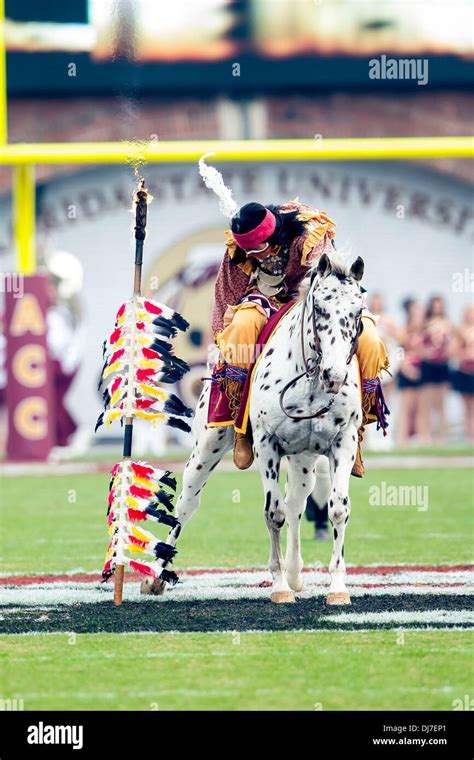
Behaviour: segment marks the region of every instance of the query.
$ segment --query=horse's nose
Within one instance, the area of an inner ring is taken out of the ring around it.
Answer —
[[[345,380],[345,374],[338,371],[333,368],[324,368],[321,374],[323,384],[327,392],[335,394],[339,392],[343,385]]]

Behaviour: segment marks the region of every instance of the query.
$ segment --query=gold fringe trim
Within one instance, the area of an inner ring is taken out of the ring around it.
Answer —
[[[362,428],[371,423],[376,421],[377,417],[375,411],[375,392],[370,392],[362,391],[362,412],[363,416],[362,423]]]
[[[243,383],[225,378],[221,382],[221,387],[225,394],[229,402],[229,408],[233,420],[235,420],[238,414],[243,392]]]

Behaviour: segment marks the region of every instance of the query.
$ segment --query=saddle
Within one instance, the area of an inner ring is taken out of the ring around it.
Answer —
[[[296,300],[292,300],[284,305],[280,310],[271,316],[263,328],[256,342],[255,351],[255,359],[250,365],[245,378],[236,378],[232,373],[232,368],[227,372],[227,364],[222,367],[215,367],[211,379],[211,389],[207,423],[209,427],[217,427],[234,425],[236,432],[245,434],[247,430],[249,409],[251,381],[253,373],[266,344],[276,329],[281,320],[296,304]],[[241,393],[237,392],[241,389]]]

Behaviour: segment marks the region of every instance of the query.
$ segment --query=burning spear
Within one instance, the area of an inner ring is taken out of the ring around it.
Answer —
[[[108,514],[110,540],[103,572],[104,582],[115,573],[114,605],[122,604],[125,565],[143,574],[171,583],[178,581],[176,574],[165,569],[164,564],[172,561],[175,549],[157,539],[153,534],[135,524],[140,520],[150,520],[174,527],[179,523],[169,512],[173,510],[172,495],[166,489],[176,490],[176,482],[169,471],[160,470],[145,462],[132,461],[133,422],[135,418],[148,420],[155,424],[160,421],[189,432],[189,425],[181,418],[190,417],[192,413],[176,395],[163,389],[162,383],[176,383],[189,368],[187,364],[175,356],[167,339],[174,336],[177,330],[187,330],[188,324],[179,314],[163,304],[141,297],[141,287],[144,241],[146,236],[147,206],[150,198],[142,177],[134,194],[135,214],[135,256],[133,296],[117,310],[114,331],[104,343],[104,363],[99,384],[107,383],[103,394],[105,410],[98,419],[96,429],[105,421],[108,425],[119,418],[124,424],[123,460],[113,467],[109,489]],[[126,553],[152,555],[154,562],[138,561]]]

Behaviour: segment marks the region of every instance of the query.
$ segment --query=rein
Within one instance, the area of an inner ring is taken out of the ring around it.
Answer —
[[[304,377],[310,379],[314,379],[319,369],[322,356],[320,340],[317,331],[313,297],[313,287],[304,300],[301,317],[300,330],[301,348],[304,370],[287,383],[280,393],[279,398],[280,408],[287,417],[294,420],[305,420],[319,418],[325,415],[330,409],[334,403],[337,394],[332,395],[327,404],[312,414],[304,415],[293,415],[284,407],[284,399],[289,389],[295,386],[298,381]],[[307,304],[307,299],[311,295],[312,307],[311,311],[312,323],[312,336],[316,352],[316,358],[313,360],[314,364],[311,368],[309,358],[306,357],[304,336],[305,316]],[[352,343],[351,350],[346,365],[350,364],[358,346],[358,339],[362,331],[362,321],[359,317],[359,322],[355,337]],[[345,380],[341,387],[345,386]]]

